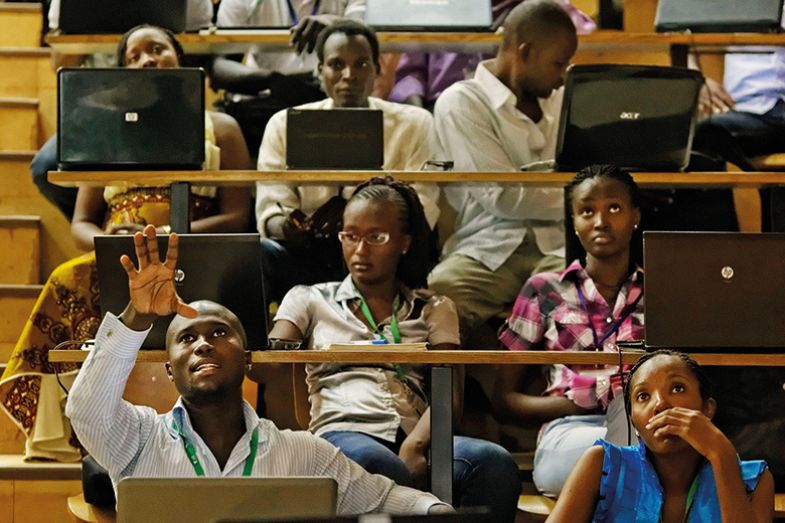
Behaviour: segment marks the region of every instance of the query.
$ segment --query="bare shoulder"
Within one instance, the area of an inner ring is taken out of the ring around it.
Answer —
[[[236,120],[231,116],[225,113],[213,111],[208,111],[208,115],[212,121],[217,141],[222,137],[230,136],[235,133],[240,133],[240,127]]]

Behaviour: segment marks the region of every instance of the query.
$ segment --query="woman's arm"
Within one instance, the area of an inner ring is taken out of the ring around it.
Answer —
[[[541,396],[545,388],[545,384],[537,372],[538,367],[521,365],[499,365],[497,372],[497,379],[494,387],[493,398],[494,416],[500,421],[535,426],[554,419],[570,415],[585,414],[592,411],[581,408],[568,398],[563,396]]]
[[[247,230],[250,208],[250,187],[244,186],[232,187],[226,186],[218,189],[218,198],[219,210],[218,214],[191,222],[191,231],[195,233],[219,232],[241,232]],[[234,118],[222,113],[211,112],[207,114],[213,121],[216,143],[221,152],[220,169],[225,170],[241,170],[250,169],[250,159],[246,145],[238,124]]]
[[[545,523],[564,523],[590,522],[599,497],[602,468],[604,457],[604,449],[600,446],[593,446],[584,453],[570,474],[562,490],[555,507]]]
[[[105,234],[100,225],[104,223],[107,207],[103,197],[103,187],[80,186],[78,190],[74,213],[71,224],[71,233],[78,248],[88,251],[94,249],[94,244],[93,240],[95,236]]]

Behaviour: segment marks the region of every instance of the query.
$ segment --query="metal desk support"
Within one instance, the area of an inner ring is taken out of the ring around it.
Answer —
[[[173,232],[180,234],[186,234],[190,232],[190,183],[186,182],[172,182],[170,190],[170,225]]]
[[[444,502],[453,504],[453,456],[452,395],[452,366],[432,366],[431,371],[431,468],[431,475],[430,480],[431,492]]]

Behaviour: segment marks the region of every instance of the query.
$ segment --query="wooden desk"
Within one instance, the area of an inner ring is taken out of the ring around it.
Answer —
[[[735,46],[772,46],[785,45],[785,34],[729,33],[708,33],[700,34],[633,32],[603,30],[579,36],[579,52],[600,53],[609,51],[670,52],[672,57],[678,58],[673,65],[680,65],[682,56],[686,65],[686,52],[691,48],[706,52],[725,52]],[[289,31],[285,29],[277,30],[215,30],[177,35],[187,54],[222,54],[243,53],[253,46],[263,47],[265,51],[289,51]],[[382,51],[392,52],[419,51],[452,51],[493,53],[502,37],[494,33],[462,33],[440,32],[427,33],[405,32],[380,32],[378,35]],[[49,34],[45,39],[57,53],[68,54],[114,53],[121,35],[77,35]]]

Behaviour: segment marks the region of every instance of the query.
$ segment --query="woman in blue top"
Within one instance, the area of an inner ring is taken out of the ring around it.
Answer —
[[[631,371],[625,393],[625,404],[641,441],[640,447],[619,447],[601,440],[584,454],[569,477],[548,522],[645,522],[658,523],[737,522],[752,523],[772,520],[774,484],[764,461],[740,461],[731,442],[711,421],[716,411],[716,402],[710,396],[709,383],[699,365],[687,355],[672,351],[658,351],[642,357]]]

